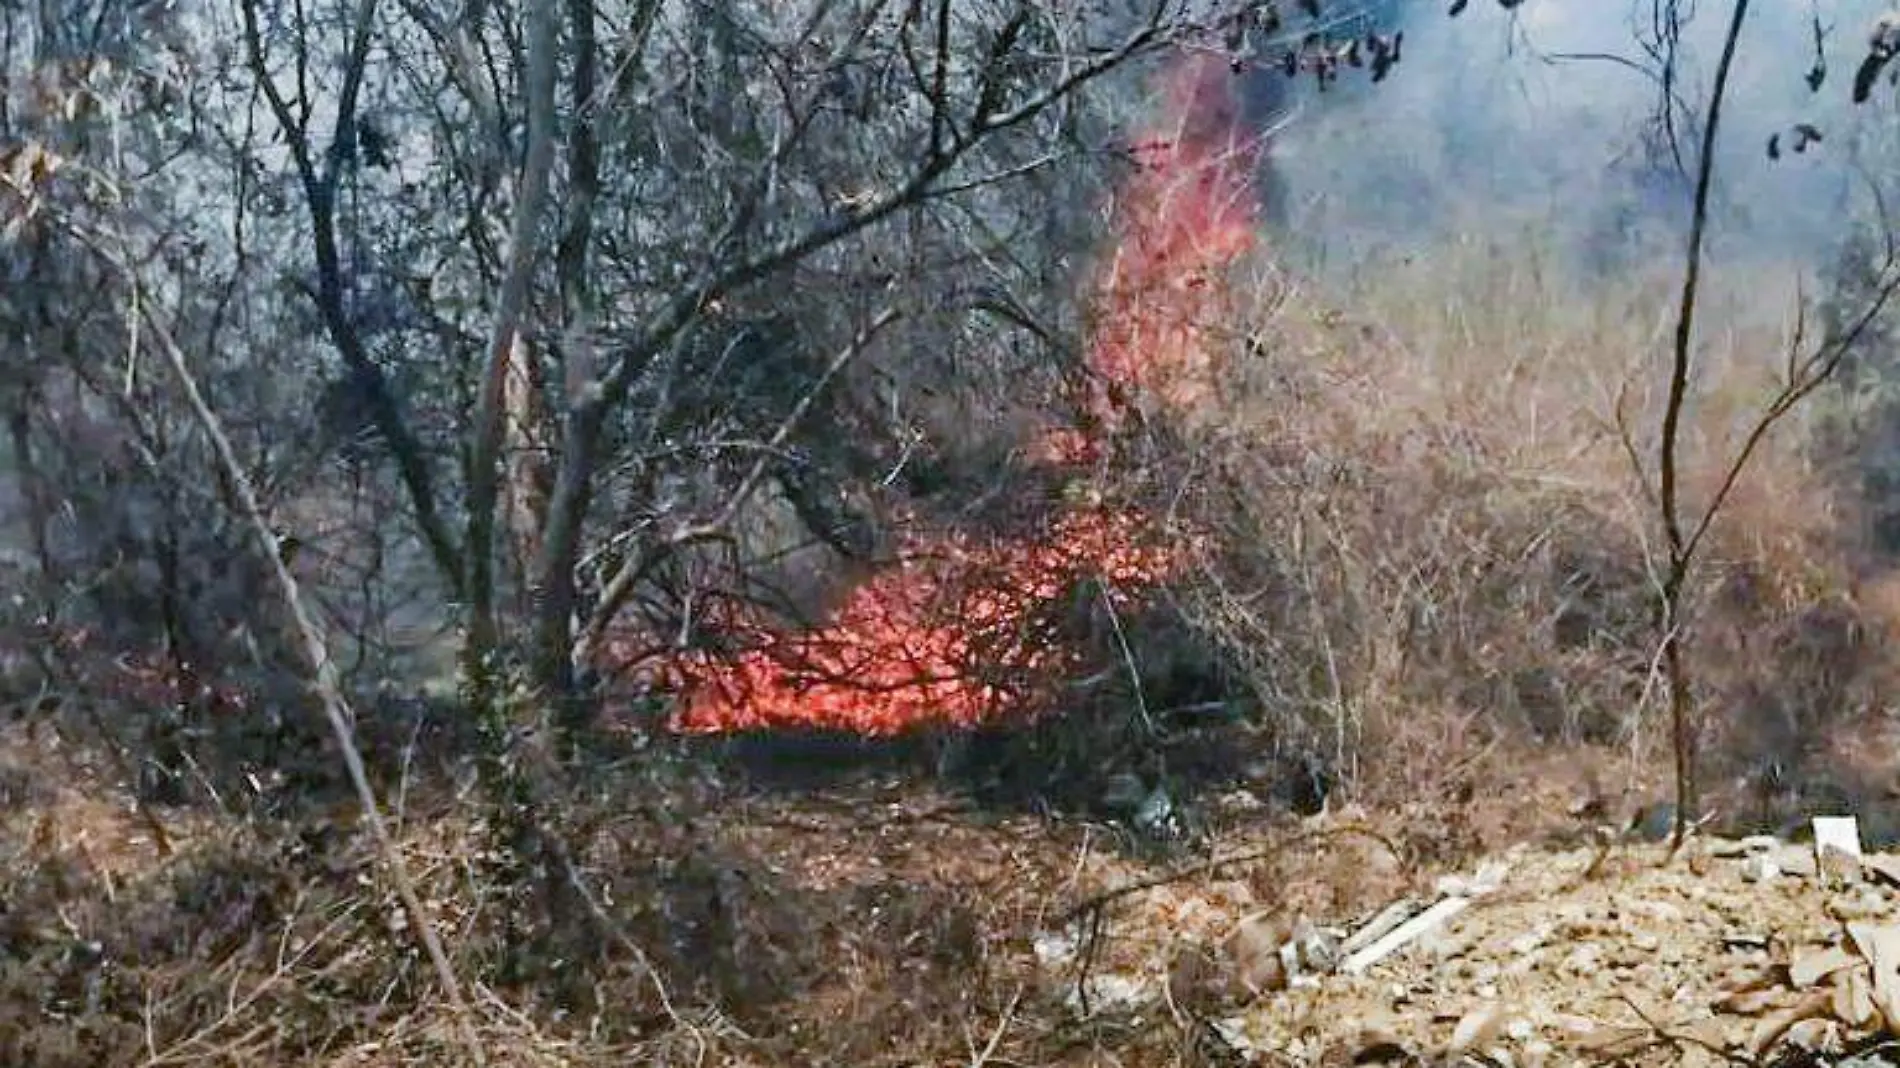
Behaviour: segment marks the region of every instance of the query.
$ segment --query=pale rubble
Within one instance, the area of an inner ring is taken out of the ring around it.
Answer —
[[[1628,842],[1567,850],[1516,849],[1465,872],[1444,873],[1427,893],[1355,916],[1279,915],[1241,880],[1207,887],[1183,880],[1120,901],[1104,926],[1112,933],[1091,965],[1093,1012],[1112,1001],[1131,1004],[1128,1011],[1202,1017],[1227,1044],[1256,1063],[1333,1064],[1390,1052],[1517,1065],[1605,1063],[1713,1065],[1795,1043],[1831,1049],[1900,1021],[1899,857],[1836,846],[1817,865],[1815,849],[1774,839],[1695,839],[1679,854],[1662,844]],[[1045,959],[1053,982],[1071,982],[1080,948],[1073,940]]]

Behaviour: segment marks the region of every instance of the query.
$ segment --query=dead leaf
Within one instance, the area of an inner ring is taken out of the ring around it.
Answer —
[[[1900,886],[1900,858],[1890,854],[1868,854],[1862,857],[1863,868],[1881,880],[1896,886]]]
[[[1785,1037],[1786,1042],[1809,1051],[1830,1051],[1838,1049],[1840,1042],[1841,1023],[1831,1019],[1816,1018],[1802,1021],[1790,1028]]]
[[[1550,1021],[1555,1027],[1574,1035],[1588,1035],[1606,1025],[1592,1018],[1564,1013],[1555,1013]]]
[[[1724,1021],[1716,1018],[1702,1018],[1677,1027],[1668,1032],[1670,1038],[1680,1041],[1687,1041],[1712,1050],[1726,1049],[1730,1043],[1730,1028]]]
[[[1366,1027],[1346,1047],[1352,1051],[1346,1063],[1360,1065],[1409,1062],[1416,1059],[1414,1053],[1396,1033],[1382,1027]]]
[[[1861,855],[1833,845],[1817,847],[1817,866],[1820,876],[1829,882],[1844,883],[1857,882],[1862,876],[1864,867]]]
[[[1481,1049],[1491,1044],[1502,1030],[1507,1018],[1504,1008],[1501,1003],[1491,1002],[1468,1012],[1460,1019],[1445,1050],[1445,1059],[1454,1060],[1469,1052]]]
[[[1756,1016],[1773,1010],[1786,1002],[1789,993],[1784,989],[1773,986],[1733,992],[1717,999],[1712,1006],[1715,1011],[1735,1015]]]
[[[16,188],[24,190],[34,184],[32,180],[44,151],[37,143],[27,142],[16,146],[9,152],[6,159],[7,175],[10,183]]]
[[[1789,966],[1790,981],[1794,988],[1803,989],[1813,986],[1834,973],[1854,966],[1860,962],[1860,958],[1839,947],[1830,947],[1802,953],[1796,956]]]
[[[1757,963],[1749,963],[1731,968],[1717,984],[1717,988],[1724,996],[1740,993],[1778,987],[1781,985],[1775,974]]]
[[[1211,1002],[1211,995],[1221,970],[1218,961],[1202,946],[1191,943],[1183,943],[1176,948],[1174,959],[1169,970],[1167,990],[1172,1003],[1177,1007],[1190,1012],[1206,1009]]]
[[[1632,1053],[1640,1049],[1656,1037],[1651,1028],[1613,1025],[1599,1025],[1578,1038],[1575,1045],[1578,1050],[1604,1057],[1612,1058]]]
[[[1280,951],[1285,942],[1285,925],[1264,914],[1256,914],[1242,920],[1231,937],[1229,948],[1236,978],[1255,996],[1284,989],[1289,979]]]
[[[1867,960],[1871,973],[1873,1003],[1889,1031],[1900,1030],[1900,926],[1876,926],[1862,921],[1847,924],[1849,936]]]
[[[1745,1048],[1752,1056],[1759,1057],[1777,1042],[1797,1023],[1827,1013],[1833,1004],[1830,993],[1816,992],[1808,995],[1793,1005],[1763,1018],[1752,1031]]]
[[[1870,990],[1870,980],[1865,970],[1858,969],[1837,975],[1833,979],[1832,1009],[1834,1016],[1851,1027],[1864,1028],[1875,1019],[1876,1011]]]

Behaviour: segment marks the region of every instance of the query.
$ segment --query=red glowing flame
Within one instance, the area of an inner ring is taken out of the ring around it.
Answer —
[[[1072,656],[1051,629],[1056,624],[1047,610],[1078,591],[1080,582],[1095,577],[1111,604],[1126,606],[1134,590],[1169,572],[1175,552],[1153,545],[1139,517],[1107,511],[1078,511],[1062,516],[1044,541],[974,545],[954,536],[907,546],[898,564],[855,588],[826,627],[788,635],[759,627],[747,636],[753,645],[736,659],[701,653],[678,659],[667,669],[685,697],[674,719],[674,728],[701,733],[767,727],[814,726],[882,736],[925,722],[971,725],[1025,705],[1062,675]]]
[[[1217,56],[1196,56],[1177,67],[1170,82],[1168,114],[1175,125],[1169,136],[1145,140],[1134,145],[1139,170],[1117,204],[1116,225],[1121,242],[1108,262],[1098,300],[1100,321],[1089,361],[1104,389],[1132,398],[1145,395],[1176,409],[1201,399],[1211,376],[1210,359],[1218,349],[1205,334],[1223,319],[1221,304],[1227,298],[1224,273],[1254,248],[1258,207],[1253,181],[1265,149],[1264,138],[1243,128],[1231,72]],[[1121,404],[1098,392],[1094,413],[1114,426]]]
[[[1126,604],[1138,590],[1170,579],[1193,546],[1162,547],[1156,525],[1140,514],[1077,506],[1060,516],[1041,540],[976,544],[964,536],[912,536],[895,565],[853,589],[825,627],[795,633],[728,620],[745,647],[736,655],[681,653],[659,668],[658,680],[681,695],[671,726],[695,733],[798,726],[887,735],[925,722],[971,725],[997,716],[1032,712],[1076,657],[1049,623],[1083,580],[1098,579],[1112,603]],[[1097,386],[1090,403],[1097,429],[1053,432],[1036,450],[1045,463],[1073,466],[1099,457],[1126,404],[1145,398],[1169,407],[1202,398],[1211,376],[1209,324],[1218,321],[1226,271],[1253,247],[1256,207],[1252,183],[1263,147],[1260,137],[1243,133],[1232,75],[1219,57],[1184,59],[1168,79],[1167,129],[1137,145],[1138,172],[1115,206],[1118,246],[1105,263],[1097,299],[1100,318],[1089,361]]]

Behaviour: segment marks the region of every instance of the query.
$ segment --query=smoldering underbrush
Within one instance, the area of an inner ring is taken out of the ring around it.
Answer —
[[[1658,530],[1649,486],[1666,310],[1649,278],[1575,280],[1515,250],[1474,242],[1351,291],[1342,314],[1292,277],[1265,268],[1242,287],[1257,302],[1231,323],[1203,324],[1220,348],[1202,401],[1180,417],[1154,411],[1095,471],[1053,479],[1021,459],[1021,439],[965,421],[939,454],[989,458],[981,482],[1022,487],[1016,505],[1058,511],[1074,491],[1143,509],[1163,538],[1200,538],[1193,569],[1143,593],[1139,610],[1114,612],[1082,585],[1057,607],[1068,618],[1053,631],[1080,651],[1072,675],[1039,715],[907,747],[763,739],[735,742],[742,764],[774,775],[797,765],[826,778],[851,767],[932,772],[992,803],[1101,815],[1114,782],[1168,785],[1186,797],[1245,782],[1297,812],[1343,781],[1360,800],[1401,803],[1516,752],[1586,748],[1623,762],[1634,779],[1664,756],[1655,626]],[[1853,485],[1830,458],[1825,407],[1778,427],[1718,517],[1692,593],[1694,662],[1711,786],[1725,819],[1762,827],[1823,801],[1880,805],[1886,782],[1850,750],[1878,737],[1891,687],[1891,579],[1862,537]],[[1786,325],[1730,292],[1692,409],[1686,468],[1692,503],[1706,500],[1768,390]]]

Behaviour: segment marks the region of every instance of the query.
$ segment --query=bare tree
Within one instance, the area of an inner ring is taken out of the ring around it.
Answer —
[[[1625,421],[1623,437],[1657,515],[1666,553],[1656,578],[1658,661],[1666,689],[1673,751],[1676,800],[1674,842],[1679,848],[1696,822],[1699,805],[1699,754],[1704,722],[1685,652],[1691,629],[1686,608],[1688,591],[1706,539],[1766,438],[1811,395],[1834,378],[1861,340],[1886,311],[1900,285],[1900,258],[1896,258],[1892,233],[1862,305],[1846,312],[1836,328],[1819,339],[1807,336],[1805,311],[1787,348],[1780,382],[1747,430],[1738,449],[1722,465],[1713,495],[1692,509],[1685,500],[1682,483],[1683,434],[1693,385],[1700,294],[1708,264],[1706,242],[1711,225],[1711,197],[1717,176],[1717,149],[1733,70],[1751,11],[1750,0],[1733,0],[1705,106],[1694,125],[1700,142],[1692,156],[1676,155],[1691,168],[1695,181],[1681,287],[1674,316],[1665,398],[1653,467],[1642,460]],[[1675,0],[1654,0],[1648,48],[1661,71],[1659,109],[1674,146],[1680,107],[1680,56],[1684,31],[1693,13]],[[1884,21],[1874,29],[1869,63],[1881,62]],[[1822,35],[1817,21],[1815,70],[1826,70]],[[1868,98],[1864,88],[1855,89],[1857,103]],[[1811,75],[1809,84],[1818,90],[1822,78]]]

